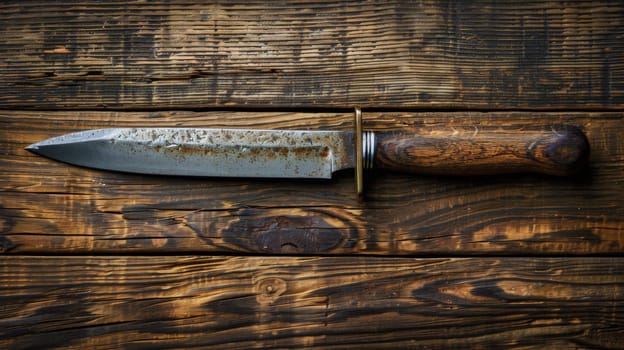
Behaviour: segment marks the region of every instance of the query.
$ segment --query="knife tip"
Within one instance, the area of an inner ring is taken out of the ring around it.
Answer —
[[[39,150],[39,146],[36,144],[32,144],[24,148],[26,150],[32,152],[37,152]]]

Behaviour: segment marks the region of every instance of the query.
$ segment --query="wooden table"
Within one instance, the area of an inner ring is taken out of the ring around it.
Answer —
[[[620,348],[624,342],[624,3],[616,1],[572,2],[350,1],[282,2],[262,1],[190,2],[172,1],[79,2],[5,1],[0,3],[0,230],[0,348],[179,348],[202,347],[255,348],[308,346],[322,348],[404,347],[425,348]],[[570,178],[527,175],[453,178],[378,172],[369,180],[366,201],[356,199],[352,173],[346,172],[329,181],[306,181],[180,178],[132,175],[78,168],[39,157],[23,150],[28,144],[76,130],[130,126],[183,126],[347,130],[353,127],[351,108],[363,107],[366,128],[377,130],[437,127],[448,131],[487,127],[573,124],[585,130],[592,148],[588,169]]]

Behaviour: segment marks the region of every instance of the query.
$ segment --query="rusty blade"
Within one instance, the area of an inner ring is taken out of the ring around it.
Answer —
[[[332,173],[338,170],[355,167],[355,141],[353,132],[333,131],[254,130],[240,129],[168,128],[115,128],[83,131],[53,138],[28,146],[27,149],[37,154],[68,163],[86,167],[134,173],[166,175],[197,176],[291,178],[331,178]]]

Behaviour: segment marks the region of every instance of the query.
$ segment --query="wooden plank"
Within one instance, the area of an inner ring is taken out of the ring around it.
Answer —
[[[407,1],[289,1],[242,0],[222,2],[138,1],[112,1],[51,2],[47,1],[1,1],[0,6],[0,104],[3,108],[42,109],[72,108],[76,109],[129,108],[169,109],[206,108],[229,106],[294,107],[363,107],[484,108],[622,108],[624,104],[624,4],[620,1]]]
[[[3,257],[0,266],[0,306],[0,345],[4,348],[155,348],[225,347],[238,349],[307,346],[317,348],[389,348],[420,347],[449,349],[470,347],[534,349],[549,348],[619,348],[624,341],[624,261],[620,258],[460,258],[455,259],[367,258],[190,257],[186,256],[152,257],[21,257]]]
[[[157,112],[153,113],[75,112],[2,112],[0,117],[0,167],[4,173],[0,180],[0,236],[3,252],[32,253],[230,252],[320,254],[445,254],[450,255],[499,254],[621,254],[624,250],[624,144],[623,113],[529,113],[525,112],[469,113],[365,113],[366,127],[378,131],[417,128],[445,128],[450,133],[457,128],[480,128],[520,125],[530,126],[571,123],[585,130],[592,148],[589,168],[577,176],[568,178],[528,175],[489,177],[438,177],[379,172],[368,178],[368,198],[362,202],[355,197],[353,175],[347,171],[331,181],[304,181],[180,178],[132,175],[78,168],[33,155],[22,148],[28,144],[75,130],[116,126],[185,126],[347,130],[353,127],[351,114],[271,112]]]

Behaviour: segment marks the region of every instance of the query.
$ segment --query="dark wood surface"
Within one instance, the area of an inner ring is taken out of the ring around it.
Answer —
[[[3,262],[0,277],[6,284],[0,287],[3,297],[0,341],[2,348],[40,348],[61,347],[84,348],[172,348],[223,347],[240,349],[297,347],[334,348],[469,348],[480,347],[526,349],[621,348],[624,307],[624,268],[620,258],[430,258],[426,259],[353,257],[220,257],[170,256],[164,257],[101,256],[97,257],[14,257]]]
[[[4,71],[0,79],[0,105],[13,108],[74,109],[131,108],[167,109],[212,108],[220,106],[351,108],[355,103],[364,107],[471,108],[619,108],[624,102],[624,4],[620,1],[422,1],[285,1],[246,0],[219,2],[157,1],[98,1],[56,2],[15,0],[0,2],[0,49]]]
[[[367,127],[375,131],[410,130],[434,130],[451,134],[457,130],[479,128],[492,130],[501,125],[511,128],[572,124],[584,129],[592,146],[588,167],[575,176],[567,178],[525,174],[499,177],[446,177],[406,174],[379,171],[368,175],[365,201],[357,200],[353,172],[338,174],[332,181],[177,178],[123,174],[76,167],[37,156],[23,149],[30,143],[77,130],[116,126],[186,126],[309,129],[352,129],[353,119],[351,114],[271,112],[155,112],[6,112],[1,113],[1,132],[5,156],[1,161],[5,174],[0,183],[3,190],[4,244],[12,253],[125,252],[228,252],[334,254],[357,253],[392,255],[429,254],[514,254],[549,255],[620,254],[624,248],[624,193],[621,189],[624,172],[624,139],[617,137],[624,132],[623,114],[617,113],[565,113],[541,112],[365,113]]]
[[[1,348],[187,348],[191,347],[268,348],[307,346],[321,348],[587,348],[618,349],[624,342],[622,314],[624,274],[624,4],[619,1],[544,2],[540,1],[291,1],[186,2],[175,1],[0,2],[0,338]],[[120,126],[180,126],[328,130],[352,130],[352,107],[362,105],[367,130],[462,136],[474,130],[548,130],[567,123],[585,131],[591,148],[587,166],[571,178],[529,174],[463,177],[403,174],[380,170],[368,175],[365,201],[356,198],[353,173],[346,171],[327,181],[174,178],[123,174],[80,168],[38,157],[23,149],[28,144],[72,131]]]

